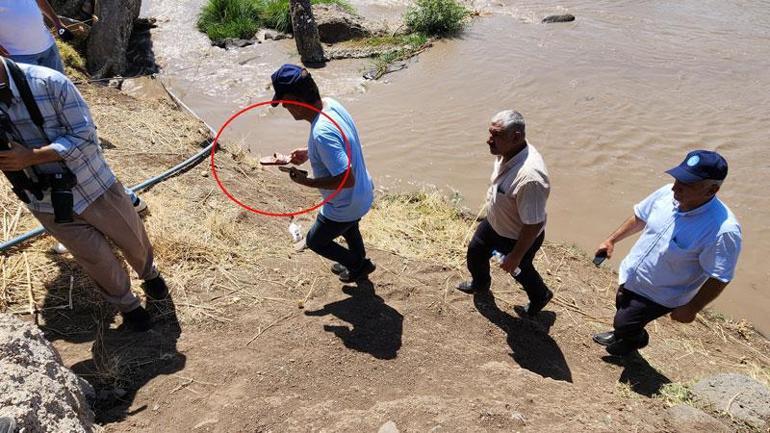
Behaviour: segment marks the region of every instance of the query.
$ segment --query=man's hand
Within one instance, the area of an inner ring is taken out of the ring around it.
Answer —
[[[596,251],[594,255],[597,256],[606,256],[607,259],[611,258],[614,251],[614,242],[608,239],[603,242],[598,246]]]
[[[291,155],[290,163],[296,165],[300,165],[304,163],[308,160],[308,152],[307,148],[299,148],[292,151]]]
[[[520,261],[513,258],[513,254],[507,254],[504,259],[500,265],[500,268],[504,270],[505,272],[510,273],[514,271],[519,265]]]
[[[307,172],[291,167],[289,173],[291,180],[301,185],[306,186],[310,186]]]
[[[0,46],[0,55],[4,56],[5,57],[9,57],[10,55],[8,51],[1,45]]]
[[[697,311],[694,310],[687,305],[684,305],[673,310],[670,314],[671,319],[678,322],[685,323],[691,323],[696,319]]]
[[[0,170],[5,171],[18,171],[35,164],[35,155],[33,151],[15,142],[11,141],[10,144],[10,150],[4,151],[0,151]]]

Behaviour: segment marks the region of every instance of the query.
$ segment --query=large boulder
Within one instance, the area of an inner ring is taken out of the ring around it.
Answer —
[[[698,401],[711,407],[715,410],[725,412],[734,418],[742,421],[762,431],[770,425],[770,390],[758,381],[737,373],[722,373],[704,379],[695,384],[691,390]]]
[[[312,6],[312,10],[318,29],[320,40],[325,43],[335,43],[358,38],[369,36],[371,32],[365,27],[365,23],[362,17],[349,13],[337,4],[318,4]]]
[[[665,420],[671,428],[672,432],[681,433],[700,433],[704,432],[715,433],[729,433],[733,430],[712,416],[700,410],[688,405],[680,404],[668,409],[665,415]]]
[[[88,70],[96,78],[101,78],[124,74],[127,66],[127,50],[134,22],[139,16],[141,5],[141,0],[102,0],[97,3],[98,7],[95,13],[100,19],[93,26],[88,41],[87,50]]]
[[[87,396],[93,396],[93,388],[64,366],[58,354],[39,329],[8,314],[0,313],[0,417],[8,417],[14,420],[20,432],[92,432],[94,415],[87,401]]]

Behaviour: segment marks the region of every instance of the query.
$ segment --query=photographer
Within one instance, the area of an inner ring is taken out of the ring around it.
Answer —
[[[144,281],[143,288],[149,299],[160,300],[168,297],[168,288],[153,263],[153,252],[142,222],[120,183],[104,159],[89,110],[76,88],[64,75],[49,68],[30,65],[18,65],[0,56],[0,116],[4,117],[0,131],[9,145],[0,152],[0,168],[9,179],[16,179],[12,174],[24,173],[41,191],[17,192],[24,187],[14,182],[14,190],[27,205],[46,230],[66,246],[86,272],[98,284],[105,299],[120,309],[127,327],[142,332],[152,327],[150,316],[130,289],[130,278],[113,252],[110,241],[121,251],[129,264]]]

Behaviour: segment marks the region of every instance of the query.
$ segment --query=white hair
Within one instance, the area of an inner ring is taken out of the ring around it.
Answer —
[[[494,115],[491,120],[491,123],[498,125],[507,133],[514,131],[525,133],[525,122],[522,114],[514,110],[504,110]]]

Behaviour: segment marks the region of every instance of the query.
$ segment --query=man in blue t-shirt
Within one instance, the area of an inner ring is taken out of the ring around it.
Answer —
[[[330,98],[321,99],[318,88],[308,71],[300,66],[285,64],[271,76],[275,94],[272,106],[276,106],[282,101],[297,101],[317,109],[284,102],[283,106],[297,120],[304,120],[311,124],[307,148],[297,149],[292,152],[290,163],[298,165],[310,160],[313,175],[311,179],[305,171],[292,168],[289,173],[292,180],[301,185],[319,189],[324,199],[331,198],[323,206],[314,225],[307,234],[306,243],[309,248],[320,255],[335,262],[331,271],[338,274],[341,281],[348,283],[366,279],[375,269],[374,263],[366,257],[365,247],[359,229],[359,220],[370,210],[373,200],[373,182],[366,168],[357,129],[351,116],[340,103]],[[346,241],[349,248],[345,248],[334,241],[341,235]],[[343,181],[342,189],[336,191]]]
[[[726,160],[715,151],[698,150],[689,153],[682,164],[666,172],[674,178],[675,182],[660,188],[634,207],[634,214],[630,217],[597,248],[596,256],[611,258],[615,243],[641,231],[640,237],[620,265],[615,317],[612,330],[592,336],[595,342],[606,347],[608,354],[619,356],[631,354],[647,345],[650,338],[644,326],[656,319],[670,313],[671,319],[684,323],[694,322],[697,313],[719,296],[733,278],[742,242],[741,228],[734,214],[716,195],[727,175],[728,169]]]

